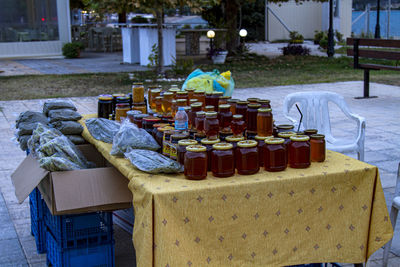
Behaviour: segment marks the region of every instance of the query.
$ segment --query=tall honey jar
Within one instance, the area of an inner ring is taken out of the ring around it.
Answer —
[[[287,165],[287,158],[286,149],[284,145],[284,139],[280,138],[269,138],[265,140],[265,142],[263,152],[264,167],[266,171],[274,172],[278,171],[282,171],[286,169]]]
[[[219,122],[217,116],[217,112],[206,112],[206,116],[205,125],[204,127],[207,138],[210,139],[214,140],[218,138],[219,128]]]
[[[248,102],[246,101],[238,101],[236,105],[236,114],[238,115],[242,115],[243,117],[243,119],[246,123],[247,115],[247,108]]]
[[[135,103],[140,103],[144,102],[144,88],[143,83],[133,83],[132,88],[132,102]]]
[[[224,105],[219,105],[219,110],[218,117],[220,129],[221,131],[228,132],[230,131],[230,127],[232,120],[232,113],[230,110],[230,105],[226,104],[222,104]]]
[[[247,132],[253,133],[257,133],[257,121],[258,109],[259,109],[261,105],[259,104],[253,104],[251,103],[247,105],[247,115],[246,119],[247,127]]]
[[[198,100],[198,102],[201,102],[203,107],[205,107],[205,91],[200,89],[198,89],[194,91],[194,98]]]
[[[211,171],[211,153],[213,149],[213,145],[220,142],[220,139],[211,140],[206,138],[202,139],[201,140],[201,144],[206,147],[206,149],[208,157],[208,161],[207,170],[210,171]]]
[[[289,146],[289,164],[291,168],[305,168],[309,167],[311,163],[310,160],[310,149],[309,136],[305,135],[295,135],[290,137],[291,141],[290,145]]]
[[[164,114],[170,114],[172,113],[172,109],[173,93],[169,92],[165,92],[163,95],[162,104],[162,109]]]
[[[260,108],[258,109],[257,118],[257,134],[260,136],[271,136],[273,133],[273,119],[272,110],[268,108]]]
[[[258,155],[257,142],[253,140],[245,140],[237,143],[237,148],[235,152],[236,161],[236,167],[238,171],[239,174],[244,175],[249,175],[257,173],[259,170],[259,164]]]
[[[314,134],[310,136],[311,156],[311,161],[317,162],[321,162],[325,161],[326,147],[325,136],[321,134]]]
[[[213,149],[211,153],[211,168],[212,174],[216,177],[229,177],[235,174],[234,154],[232,148],[233,148],[232,144],[226,143],[218,143],[213,145]]]
[[[257,144],[259,159],[259,166],[262,167],[264,166],[264,148],[265,140],[274,137],[272,136],[262,136],[256,135],[255,138],[256,142],[257,140],[258,146]]]
[[[206,147],[199,145],[190,145],[186,147],[186,151],[184,159],[184,174],[187,179],[192,180],[201,180],[207,178],[207,162],[208,162],[207,158]]]

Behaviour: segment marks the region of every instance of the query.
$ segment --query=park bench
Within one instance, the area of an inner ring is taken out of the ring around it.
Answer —
[[[400,51],[391,51],[390,49],[400,48],[400,40],[378,39],[347,38],[347,42],[345,43],[349,46],[351,45],[354,47],[351,49],[347,49],[347,56],[354,56],[354,69],[364,69],[364,93],[363,97],[355,97],[358,98],[371,98],[377,96],[369,96],[369,83],[370,79],[369,70],[395,70],[400,71],[400,66],[385,65],[385,60],[400,60]],[[382,60],[382,64],[359,63],[360,58],[378,59]],[[364,49],[367,45],[368,49]]]

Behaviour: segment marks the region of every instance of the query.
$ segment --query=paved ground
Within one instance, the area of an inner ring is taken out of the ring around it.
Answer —
[[[287,122],[281,114],[283,100],[286,95],[292,92],[322,90],[334,91],[343,95],[353,112],[366,118],[367,122],[366,134],[365,161],[379,167],[383,187],[388,204],[390,203],[395,186],[397,166],[400,160],[400,127],[399,123],[400,105],[400,87],[371,83],[371,95],[378,95],[379,98],[359,100],[352,98],[362,94],[362,82],[343,82],[341,83],[303,85],[259,88],[239,89],[234,92],[234,98],[260,97],[271,99],[275,120],[279,123]],[[24,101],[0,101],[0,107],[2,111],[0,115],[0,215],[0,266],[45,266],[45,256],[36,254],[34,238],[30,235],[30,219],[28,202],[19,205],[14,194],[14,189],[10,179],[10,175],[24,158],[25,154],[16,145],[12,139],[13,135],[13,123],[20,112],[28,110],[40,110],[43,100],[26,100]],[[131,266],[133,249],[130,235],[119,228],[115,226],[116,252],[116,266]],[[337,108],[331,107],[332,126],[336,135],[340,137],[351,138],[354,125],[345,118]],[[97,105],[94,97],[87,98],[72,98],[80,113],[95,113]],[[390,266],[400,266],[400,234],[397,230],[393,246],[394,251],[398,256],[391,253]],[[382,248],[370,258],[367,266],[381,266]],[[355,157],[355,153],[349,156]],[[296,117],[296,113],[291,114]]]

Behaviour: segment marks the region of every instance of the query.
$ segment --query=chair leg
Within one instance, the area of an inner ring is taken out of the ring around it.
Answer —
[[[383,262],[383,267],[386,267],[388,263],[388,259],[392,242],[392,238],[384,247]],[[390,218],[393,228],[394,230],[395,228],[396,222],[398,214],[398,209],[392,206],[390,214]]]

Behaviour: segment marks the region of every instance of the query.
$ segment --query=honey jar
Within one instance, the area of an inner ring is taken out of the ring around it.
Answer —
[[[217,116],[217,112],[206,112],[206,117],[204,129],[205,129],[205,133],[208,139],[213,140],[217,139],[218,138],[219,128],[219,122]]]
[[[309,167],[311,163],[310,160],[310,149],[309,136],[305,135],[295,135],[290,137],[291,141],[290,145],[289,146],[289,164],[291,168],[305,168]]]
[[[263,152],[264,167],[266,171],[274,172],[281,171],[285,170],[287,166],[287,160],[286,149],[284,145],[284,139],[282,138],[267,138],[265,141]]]
[[[253,133],[257,133],[257,121],[258,109],[259,109],[261,105],[259,104],[253,104],[251,103],[247,105],[247,115],[246,119],[247,127],[247,131]]]
[[[133,83],[132,88],[132,102],[135,103],[143,103],[144,101],[144,88],[143,83]]]
[[[286,150],[288,165],[289,163],[289,145],[291,142],[290,137],[296,135],[296,133],[291,131],[286,131],[288,132],[282,132],[278,133],[278,137],[284,139],[284,145]]]
[[[243,120],[243,115],[239,114],[235,114],[232,118],[233,118],[230,126],[234,137],[239,137],[243,136],[244,131],[246,126],[244,121]]]
[[[264,148],[265,140],[269,138],[271,138],[274,136],[262,136],[256,135],[255,138],[256,142],[257,140],[258,146],[257,144],[259,159],[259,166],[262,167],[264,166]]]
[[[164,114],[171,114],[172,110],[172,104],[173,96],[174,96],[172,92],[166,92],[163,94],[162,105],[162,109]]]
[[[115,120],[117,121],[121,121],[122,118],[126,118],[127,116],[127,112],[131,110],[129,104],[130,103],[119,103],[116,105],[115,116]]]
[[[326,148],[325,137],[324,135],[320,134],[313,134],[310,136],[311,156],[311,161],[317,162],[321,162],[325,161]]]
[[[111,95],[100,95],[98,98],[98,118],[103,118],[108,119],[110,114],[114,113],[113,112],[112,106],[113,107],[112,101],[113,99]]]
[[[247,115],[247,108],[248,102],[246,101],[238,101],[236,105],[236,114],[242,115],[243,117],[243,119],[246,123]]]
[[[211,171],[211,153],[213,149],[213,145],[220,142],[220,139],[211,140],[206,138],[205,138],[201,140],[201,144],[206,147],[206,149],[208,157],[208,161],[207,170],[210,171]]]
[[[216,177],[228,177],[234,175],[235,172],[234,155],[232,148],[233,148],[232,144],[228,143],[217,143],[213,145],[213,149],[211,153],[211,168],[212,174]]]
[[[195,122],[195,127],[198,133],[205,134],[204,128],[205,120],[205,115],[206,113],[202,111],[196,113]]]
[[[236,166],[237,169],[239,174],[244,175],[249,175],[257,173],[259,170],[259,164],[258,155],[257,142],[253,140],[245,140],[237,143],[237,148],[235,152]]]
[[[207,158],[206,147],[199,145],[190,145],[186,147],[186,151],[184,159],[184,174],[187,179],[192,180],[201,180],[207,178],[207,162],[208,162]]]
[[[230,131],[230,127],[232,120],[232,113],[230,110],[230,105],[226,104],[222,104],[224,105],[219,105],[219,110],[218,117],[220,129],[221,131],[228,132]]]
[[[186,147],[190,145],[196,145],[199,143],[195,140],[189,139],[178,140],[178,145],[177,154],[178,162],[184,165],[184,159],[186,151]]]
[[[272,110],[268,108],[260,108],[258,109],[257,118],[257,134],[260,136],[271,136],[273,133],[273,119]]]
[[[194,91],[194,98],[198,100],[198,102],[201,102],[203,107],[205,106],[205,91],[200,89],[198,89]]]

